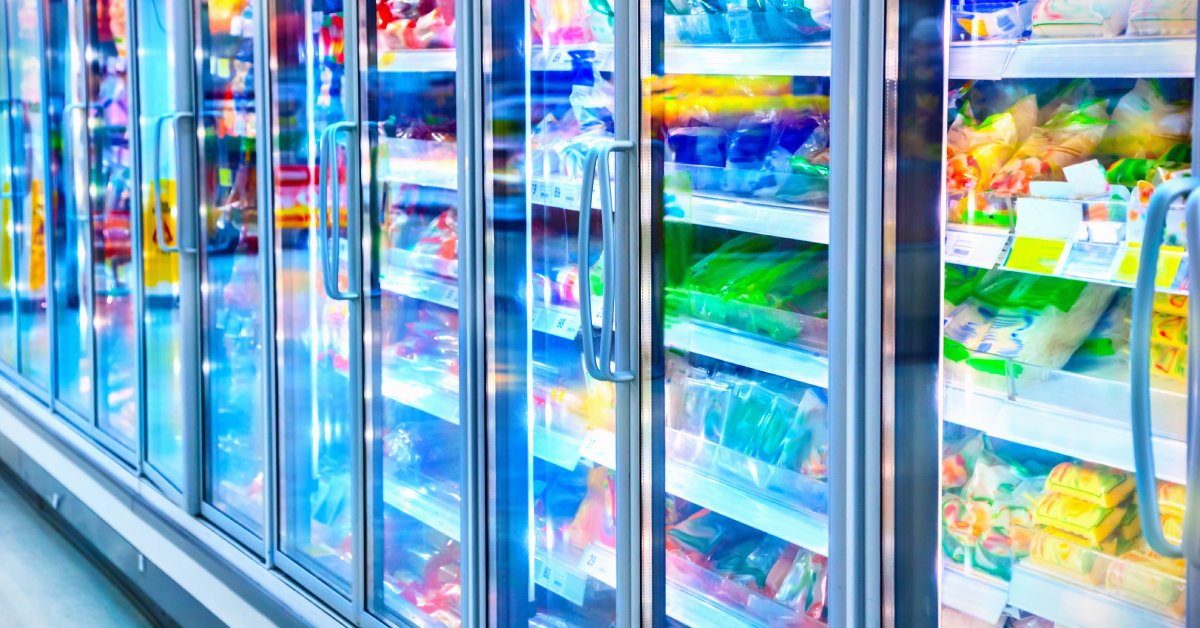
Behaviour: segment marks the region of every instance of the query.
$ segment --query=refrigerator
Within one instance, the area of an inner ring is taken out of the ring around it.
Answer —
[[[898,30],[912,35],[896,52],[899,79],[893,92],[899,119],[892,174],[909,189],[899,190],[884,220],[892,220],[890,270],[894,319],[882,353],[893,356],[894,387],[885,394],[885,478],[893,478],[882,503],[885,544],[896,548],[886,562],[885,600],[890,594],[897,624],[987,625],[1180,626],[1197,623],[1194,505],[1196,361],[1188,359],[1188,336],[1195,328],[1188,292],[1195,273],[1187,252],[1195,247],[1192,164],[1195,119],[1196,21],[1195,9],[1137,2],[1069,7],[1050,2],[992,4],[916,2],[900,14]]]
[[[851,600],[836,583],[849,578],[844,492],[833,488],[845,480],[843,393],[838,371],[848,331],[841,323],[846,304],[847,215],[830,212],[847,199],[842,177],[851,134],[844,112],[850,87],[848,52],[863,39],[842,29],[851,11],[824,3],[634,3],[535,0],[491,3],[484,42],[485,225],[488,411],[489,509],[490,619],[499,625],[822,625],[847,621]]]

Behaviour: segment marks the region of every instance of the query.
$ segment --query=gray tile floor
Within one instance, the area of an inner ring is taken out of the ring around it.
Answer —
[[[0,626],[89,627],[87,628],[149,626],[149,621],[118,587],[34,509],[9,483],[7,478],[0,476]]]

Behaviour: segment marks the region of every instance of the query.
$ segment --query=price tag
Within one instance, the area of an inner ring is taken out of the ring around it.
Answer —
[[[580,448],[580,456],[614,470],[616,466],[615,456],[616,452],[615,435],[607,430],[593,429],[587,433]]]
[[[546,332],[559,337],[569,339],[573,339],[578,333],[580,325],[578,314],[572,311],[556,310],[548,310],[546,313]]]
[[[578,606],[583,606],[587,582],[583,575],[574,571],[559,563],[539,557],[535,561],[535,583],[553,593],[559,595]]]
[[[1159,255],[1159,259],[1155,282],[1157,287],[1167,289],[1172,288],[1185,255],[1184,250],[1178,247],[1161,247]],[[1130,244],[1125,249],[1116,270],[1113,275],[1113,280],[1121,283],[1134,284],[1140,264],[1141,246]]]
[[[1063,256],[1067,249],[1067,243],[1059,240],[1049,240],[1027,237],[1015,237],[1005,267],[1008,269],[1047,275],[1054,275]]]
[[[219,58],[217,61],[217,71],[216,73],[219,78],[231,78],[231,66],[229,58]]]
[[[448,307],[457,308],[458,304],[458,290],[456,285],[433,283],[428,290],[428,300]]]
[[[561,191],[562,207],[568,209],[579,209],[579,200],[578,189],[573,185],[567,185],[557,184],[557,186]]]
[[[1074,236],[1083,220],[1083,210],[1081,202],[1023,197],[1016,200],[1016,208],[1017,220],[1015,228],[1016,235],[1049,240],[1068,240]]]
[[[951,263],[975,267],[990,269],[994,267],[999,259],[1007,242],[1007,236],[996,234],[983,234],[951,231],[946,234],[945,254],[947,263]]]
[[[228,187],[232,186],[233,180],[232,171],[228,168],[218,168],[218,174],[219,184],[223,187]]]
[[[581,558],[579,568],[593,578],[611,587],[616,587],[616,558],[614,552],[594,542],[588,545]]]

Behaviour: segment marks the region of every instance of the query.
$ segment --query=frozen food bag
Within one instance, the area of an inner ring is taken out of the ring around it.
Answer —
[[[726,7],[725,21],[731,42],[748,44],[763,43],[770,41],[770,34],[764,0],[728,0]]]
[[[818,388],[809,388],[805,392],[800,402],[795,419],[782,440],[780,455],[776,464],[781,467],[802,473],[807,476],[820,479],[825,478],[827,471],[828,439],[827,400],[826,392]]]
[[[724,547],[735,546],[749,536],[751,529],[703,508],[667,530],[667,549],[681,551],[694,563],[702,565]]]
[[[790,572],[781,585],[775,599],[779,602],[799,611],[814,619],[820,619],[823,615],[826,603],[827,583],[827,558],[807,551],[802,550],[797,553]]]
[[[766,588],[768,575],[780,558],[789,548],[787,543],[773,536],[767,536],[756,542],[749,553],[745,555],[729,573],[730,578],[748,588],[761,591]]]
[[[1128,473],[1106,466],[1082,462],[1064,462],[1052,469],[1046,481],[1046,489],[1068,495],[1110,508],[1119,504],[1131,494],[1134,488],[1134,478]]]
[[[994,176],[988,187],[989,191],[1004,195],[1029,196],[1029,182],[1037,180],[1064,180],[1062,168],[1089,160],[1110,124],[1104,99],[1089,101],[1077,109],[1060,112],[1035,129],[1010,159]]]
[[[1130,8],[1128,22],[1128,35],[1133,36],[1157,37],[1168,36],[1190,36],[1196,33],[1197,6],[1194,0],[1133,0]]]
[[[1034,38],[1101,38],[1116,37],[1124,32],[1129,12],[1130,0],[1039,0],[1034,9],[1032,19],[1032,30]]]
[[[1187,355],[1187,349],[1157,344],[1152,344],[1150,348],[1151,360],[1151,373],[1161,375],[1179,381],[1186,381]]]
[[[1116,531],[1119,525],[1124,521],[1129,509],[1125,505],[1109,508],[1062,493],[1049,492],[1038,502],[1035,512],[1035,520],[1038,525],[1052,527],[1077,536],[1093,547],[1097,547]]]
[[[995,281],[983,286],[962,307],[974,304],[977,308],[967,313],[987,323],[987,329],[977,346],[979,351],[1029,364],[1058,369],[1062,367],[1085,339],[1116,293],[1116,287],[1058,278],[1009,272],[1000,274]],[[956,314],[947,327],[947,336],[971,346],[950,334],[950,329],[963,327],[962,316]]]
[[[1034,535],[1030,548],[1029,560],[1038,566],[1065,577],[1093,586],[1100,584],[1105,576],[1106,561],[1104,555],[1069,537],[1061,536],[1050,530],[1042,530]]]
[[[1188,314],[1188,299],[1187,295],[1164,293],[1155,293],[1154,307],[1154,311],[1177,316],[1186,317]]]
[[[727,159],[727,137],[726,130],[716,127],[692,126],[668,130],[668,143],[674,163],[711,167],[724,167]],[[709,186],[703,180],[695,182],[702,190]]]
[[[1154,159],[1166,156],[1175,146],[1189,143],[1191,130],[1191,111],[1187,103],[1168,103],[1162,94],[1159,83],[1155,80],[1139,79],[1133,88],[1119,99],[1112,113],[1110,125],[1096,153],[1103,155],[1111,155],[1123,158]]]
[[[731,382],[729,377],[719,374],[707,383],[707,392],[704,397],[704,404],[702,408],[702,415],[703,435],[708,442],[721,443],[724,437],[726,426],[726,421],[733,398],[733,393],[736,382]]]
[[[776,41],[799,41],[810,40],[821,34],[828,34],[831,26],[831,0],[766,0],[767,20],[771,35]]]
[[[1024,36],[1030,27],[1033,4],[1033,0],[954,0],[950,7],[954,26],[953,37],[957,40],[1014,39]]]

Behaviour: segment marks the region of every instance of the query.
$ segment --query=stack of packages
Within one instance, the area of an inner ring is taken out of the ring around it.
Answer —
[[[1047,468],[1039,459],[1040,452],[993,440],[977,433],[944,448],[942,466],[942,496],[943,552],[950,561],[967,566],[973,571],[1008,580],[1014,562],[1027,554],[1034,508],[1042,494],[1043,478],[1035,472]]]
[[[1151,367],[1154,372],[1183,382],[1186,378],[1188,332],[1187,309],[1187,296],[1159,293],[1155,295],[1154,310],[1152,317],[1151,356]]]
[[[1166,559],[1150,550],[1141,538],[1141,526],[1133,493],[1135,481],[1132,475],[1111,468],[1085,463],[1062,463],[1052,471],[1046,482],[1047,493],[1039,502],[1035,511],[1035,521],[1039,528],[1031,542],[1029,559],[1033,564],[1066,578],[1094,587],[1104,586],[1111,594],[1175,616],[1181,616],[1184,610],[1183,561]],[[1167,537],[1176,536],[1181,531],[1183,487],[1163,482],[1159,486],[1160,501],[1165,504],[1163,521]]]
[[[1127,291],[1116,298],[1071,359],[1068,370],[1123,380],[1128,377],[1129,345],[1131,317],[1132,294]],[[1151,341],[1150,362],[1151,374],[1179,382],[1185,381],[1187,356],[1187,295],[1156,293],[1151,322]]]

